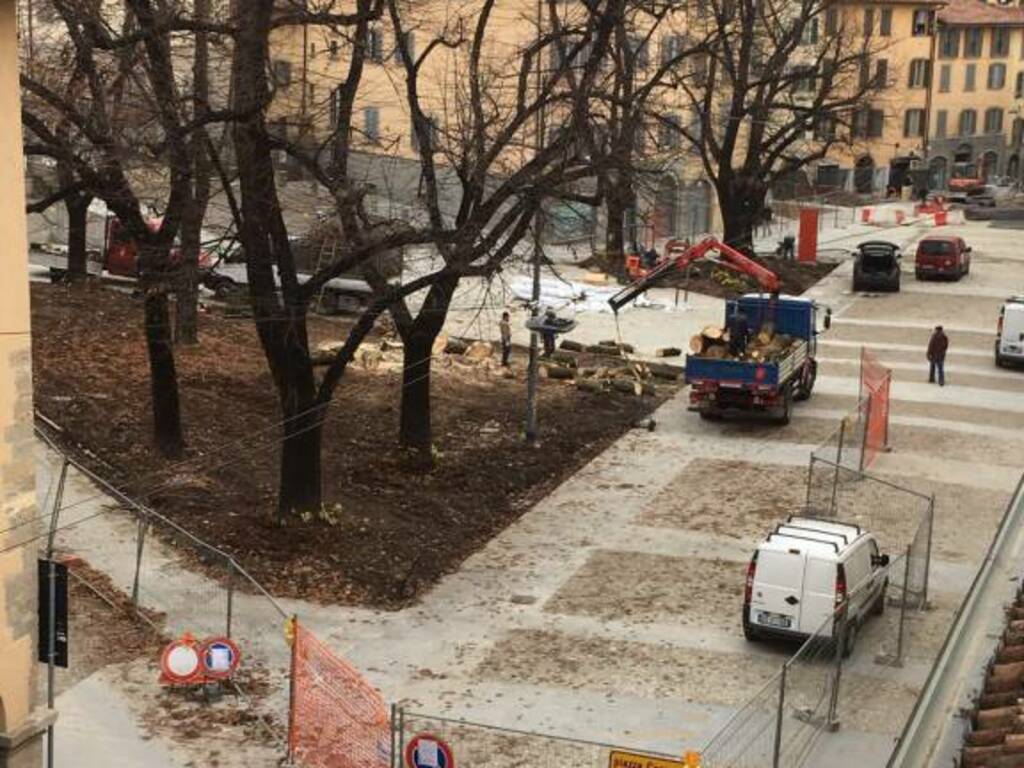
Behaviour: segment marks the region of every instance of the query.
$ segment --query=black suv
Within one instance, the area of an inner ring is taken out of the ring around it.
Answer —
[[[899,246],[887,241],[866,241],[856,246],[853,276],[853,291],[899,291],[901,278],[900,261],[901,256]]]

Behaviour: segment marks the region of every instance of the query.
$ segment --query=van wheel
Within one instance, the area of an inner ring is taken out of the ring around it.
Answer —
[[[856,643],[858,631],[858,625],[856,621],[851,620],[845,629],[845,634],[843,639],[842,658],[850,658],[854,650]]]
[[[743,633],[746,640],[750,642],[755,642],[761,640],[759,633],[751,626],[747,620],[743,620]]]

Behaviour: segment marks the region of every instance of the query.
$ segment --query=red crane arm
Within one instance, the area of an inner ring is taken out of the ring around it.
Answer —
[[[780,282],[777,275],[730,246],[712,237],[709,237],[690,247],[681,241],[671,240],[666,245],[666,258],[662,259],[649,273],[623,288],[608,301],[615,312],[656,284],[671,272],[684,271],[692,263],[706,257],[711,252],[717,252],[721,264],[732,270],[753,277],[765,292],[776,293],[780,288]]]

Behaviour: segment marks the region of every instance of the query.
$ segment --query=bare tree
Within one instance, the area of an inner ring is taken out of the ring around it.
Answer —
[[[753,230],[763,214],[766,196],[774,182],[826,156],[839,141],[852,141],[864,109],[882,84],[865,74],[870,58],[881,49],[877,41],[846,23],[848,16],[841,7],[827,0],[801,0],[786,4],[767,4],[750,0],[707,0],[690,31],[708,40],[708,56],[691,59],[675,78],[691,114],[679,124],[662,120],[666,127],[680,133],[715,188],[724,225],[724,239],[735,247],[751,250]]]
[[[154,438],[157,446],[166,456],[179,456],[184,446],[168,297],[175,285],[171,249],[185,210],[192,206],[193,194],[189,136],[211,118],[192,119],[180,96],[171,43],[172,31],[194,27],[178,7],[155,6],[151,0],[126,0],[123,5],[82,0],[48,0],[67,44],[64,65],[71,73],[70,85],[61,78],[60,61],[53,68],[28,68],[22,77],[26,154],[51,157],[63,170],[64,187],[54,197],[85,193],[104,200],[138,248],[138,271],[144,306],[143,318],[150,368]],[[143,209],[143,196],[163,201],[163,215],[158,226],[153,226]]]

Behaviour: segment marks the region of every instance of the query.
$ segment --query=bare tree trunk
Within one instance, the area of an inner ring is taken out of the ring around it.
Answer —
[[[169,285],[160,273],[170,258],[167,247],[140,246],[141,281],[144,298],[144,312],[145,334],[150,370],[154,442],[162,454],[169,458],[177,458],[183,453],[184,443],[176,368],[172,340],[170,314],[168,297]]]
[[[86,195],[73,195],[65,201],[68,217],[68,262],[67,277],[69,281],[76,282],[85,280],[87,276],[87,233],[88,211],[92,198]]]
[[[322,503],[322,478],[321,459],[322,429],[325,407],[317,404],[313,376],[300,365],[293,369],[289,368],[280,388],[284,418],[284,438],[280,459],[280,489],[278,503],[278,522],[282,523],[289,517],[306,513],[319,514]]]
[[[207,152],[205,128],[201,128],[193,132],[189,142],[189,151],[192,168],[193,194],[191,204],[186,206],[183,212],[180,237],[182,261],[177,290],[177,306],[175,336],[177,343],[194,344],[198,341],[199,257],[201,246],[201,232],[211,192],[212,163]],[[193,114],[197,120],[203,117],[209,112],[209,40],[207,32],[200,29],[195,32],[195,48],[193,64]],[[200,24],[210,19],[210,0],[194,0],[194,17]]]
[[[626,213],[628,206],[618,194],[609,194],[606,201],[606,228],[605,247],[607,263],[617,268],[624,264],[625,246],[624,230]]]
[[[741,174],[722,181],[717,190],[719,203],[723,220],[724,238],[726,243],[746,253],[753,254],[753,244],[755,227],[762,220],[767,192],[767,187],[764,182],[751,176]]]
[[[432,465],[431,378],[431,353],[436,334],[414,332],[404,339],[403,386],[401,397],[399,440],[401,446],[410,451],[418,464]]]

